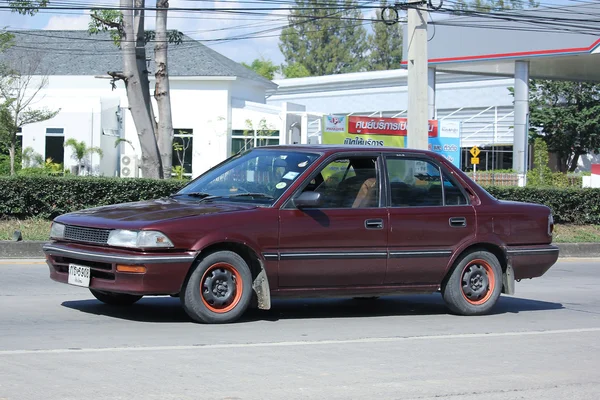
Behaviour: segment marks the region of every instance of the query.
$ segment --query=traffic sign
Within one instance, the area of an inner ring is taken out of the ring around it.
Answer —
[[[476,165],[480,164],[479,163],[479,158],[477,157],[472,157],[471,160],[471,164]]]
[[[475,158],[477,158],[480,153],[480,149],[476,146],[473,146],[470,150],[470,154]]]

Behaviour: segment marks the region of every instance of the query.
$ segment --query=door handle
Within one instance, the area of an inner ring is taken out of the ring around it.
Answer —
[[[466,227],[467,225],[466,218],[464,217],[453,217],[449,219],[449,225],[452,227]]]
[[[368,219],[366,220],[365,221],[365,228],[368,229],[383,229],[383,220],[381,219]]]

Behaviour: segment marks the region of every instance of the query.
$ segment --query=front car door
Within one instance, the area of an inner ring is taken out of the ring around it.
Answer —
[[[426,286],[439,284],[443,278],[446,268],[455,249],[475,236],[476,232],[476,218],[475,211],[464,190],[441,163],[425,156],[396,154],[385,157],[386,175],[390,221],[388,270],[385,283],[391,284],[421,285]]]
[[[324,202],[317,208],[297,209],[290,200],[280,211],[279,274],[279,288],[326,287],[339,287],[361,285],[375,285],[383,283],[387,264],[387,211],[382,205],[380,196],[382,180],[381,171],[383,167],[382,160],[378,153],[363,155],[349,155],[332,158],[324,162],[324,166],[311,175],[304,186],[293,195],[298,196],[302,191],[313,190],[321,193]]]

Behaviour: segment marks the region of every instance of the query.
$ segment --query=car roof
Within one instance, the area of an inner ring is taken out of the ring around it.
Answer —
[[[437,153],[427,150],[413,149],[394,147],[384,147],[364,145],[323,144],[294,144],[292,145],[276,145],[259,147],[255,149],[291,150],[306,151],[331,154],[339,152],[383,152],[415,154],[420,154],[437,155]]]

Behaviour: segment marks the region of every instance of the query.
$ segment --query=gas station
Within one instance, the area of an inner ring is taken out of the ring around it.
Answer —
[[[493,19],[486,17],[458,16],[428,24],[428,91],[429,119],[436,119],[436,76],[438,72],[468,75],[479,75],[514,78],[514,121],[513,168],[519,175],[519,184],[524,186],[527,169],[528,146],[529,79],[540,79],[600,82],[600,32],[586,27],[586,21],[592,15],[600,15],[600,4],[584,2],[573,6],[553,7],[507,12],[512,18]],[[540,25],[539,21],[550,21],[558,16],[563,23],[562,27],[556,27],[549,23]],[[405,44],[402,66],[407,67],[407,47]],[[404,43],[411,41],[405,26]]]

